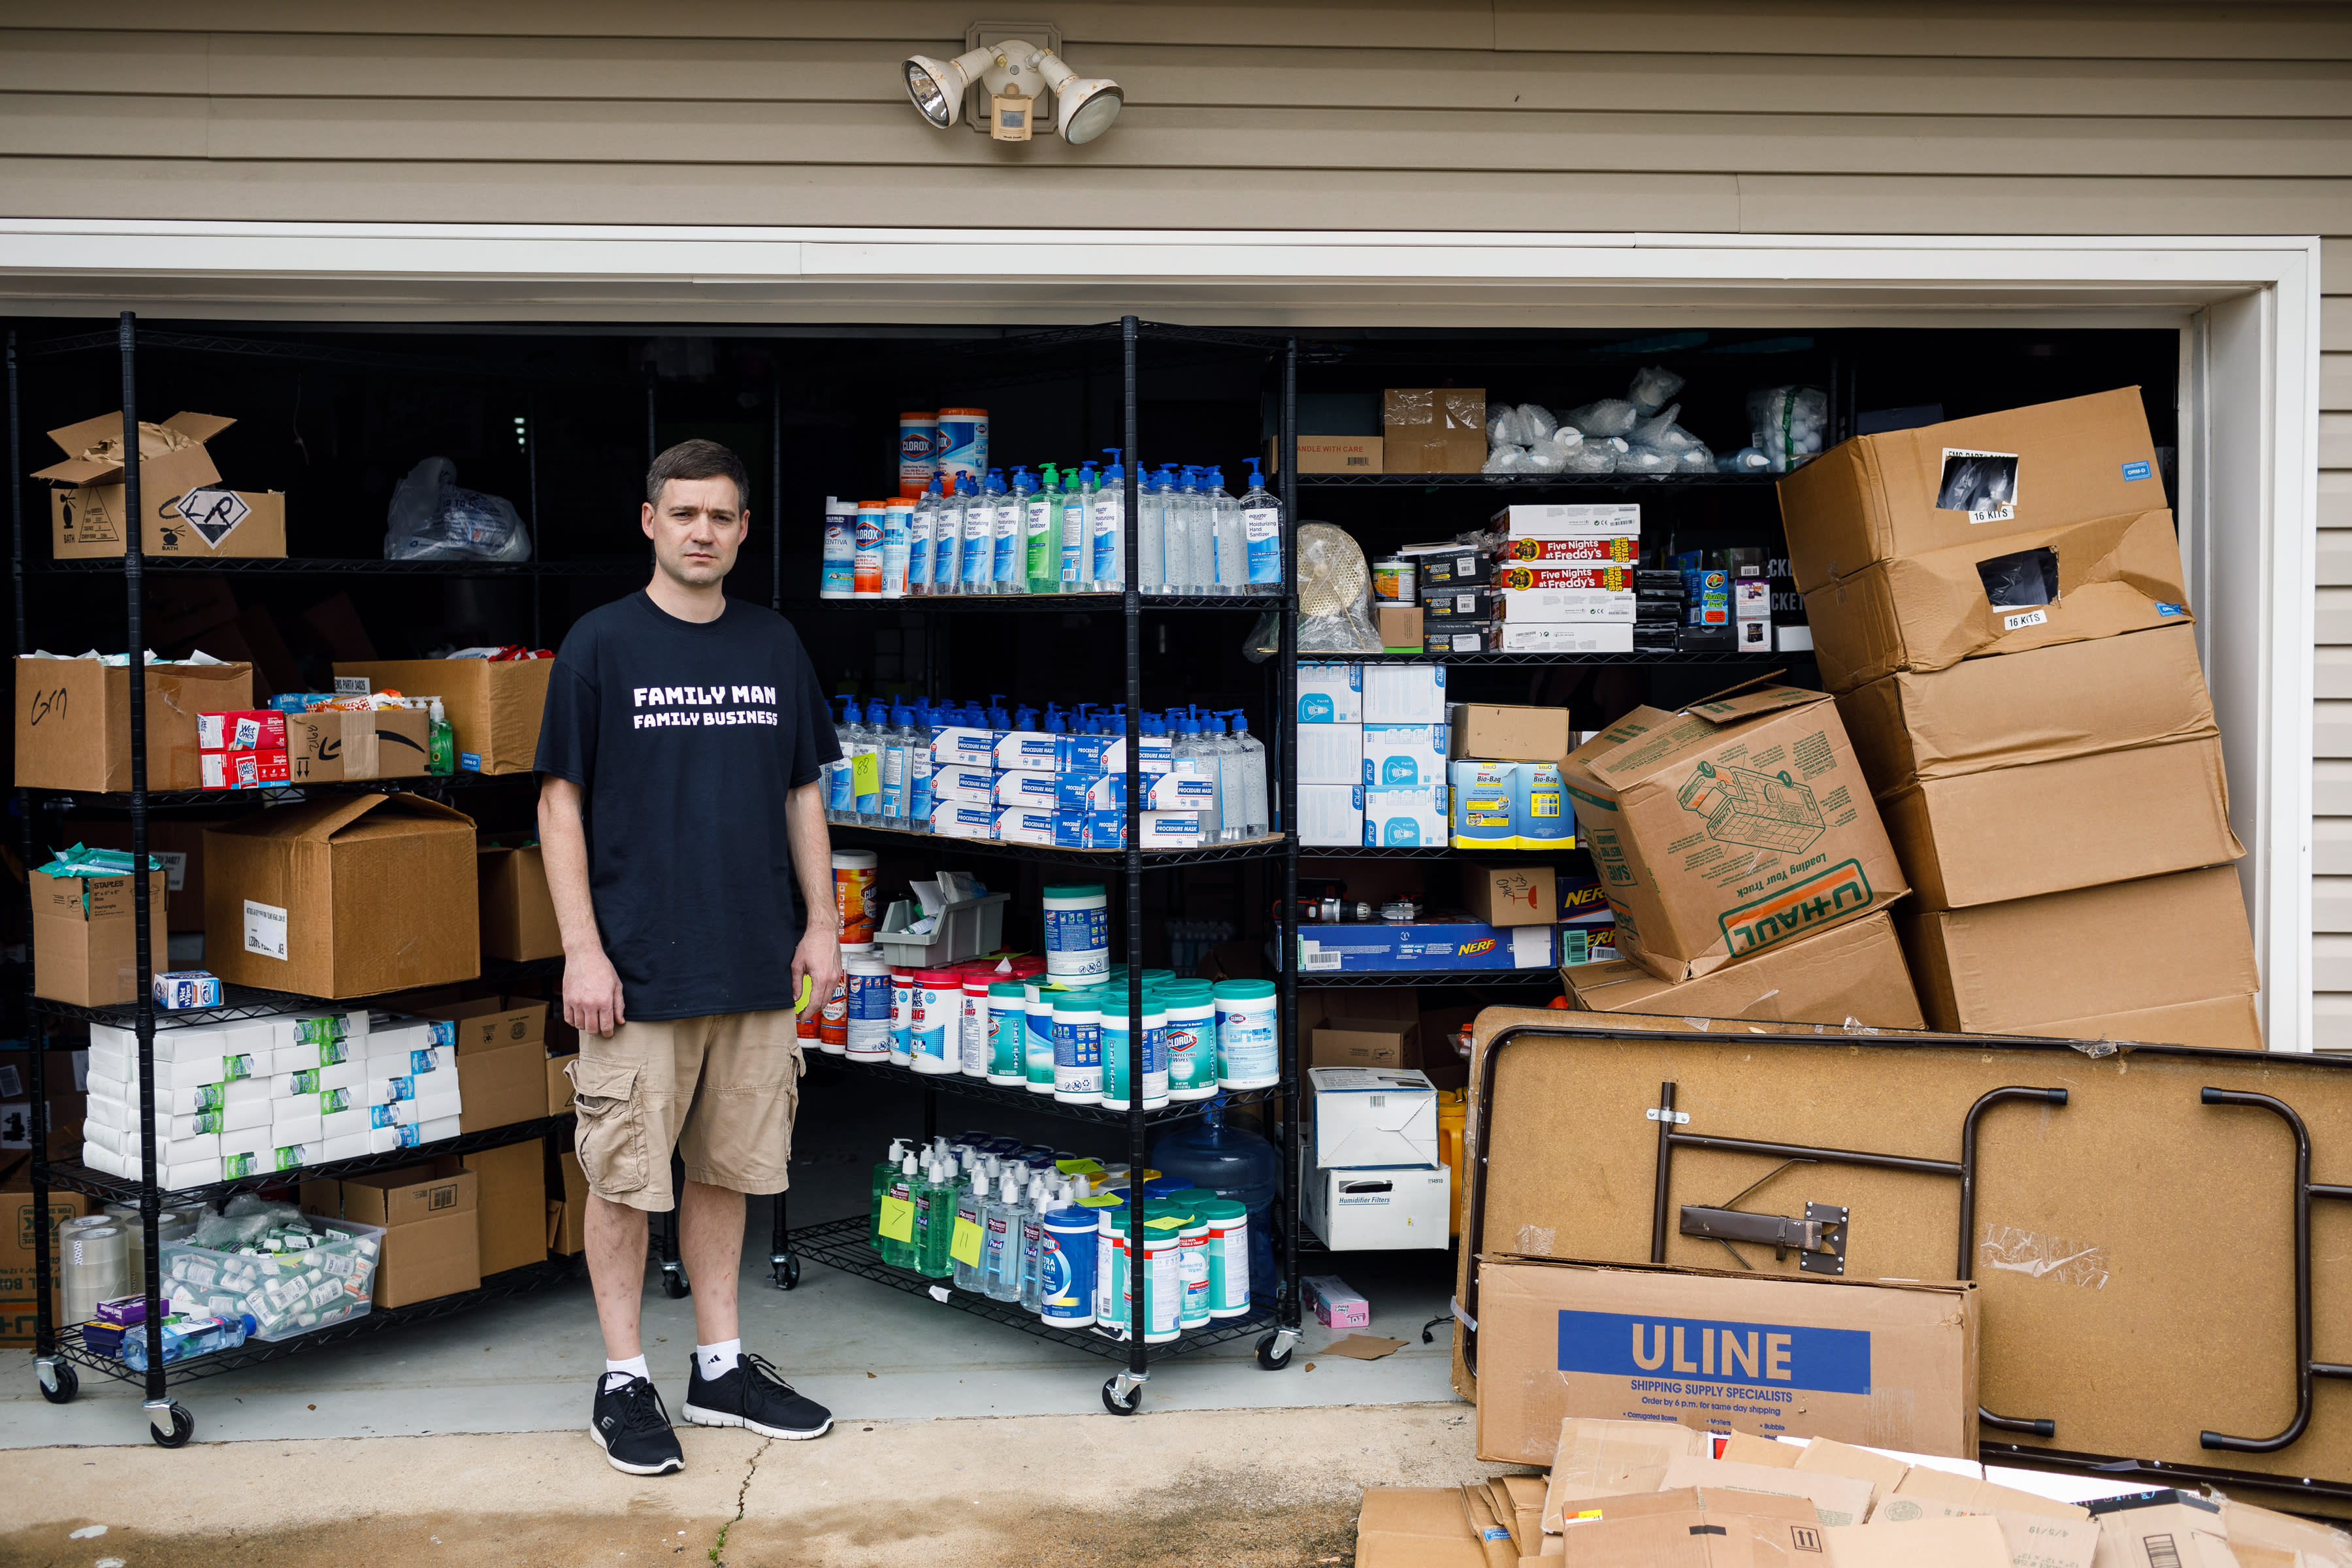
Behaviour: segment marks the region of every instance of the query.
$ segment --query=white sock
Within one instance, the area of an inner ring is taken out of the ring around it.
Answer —
[[[604,1387],[607,1392],[632,1378],[650,1378],[650,1373],[646,1359],[642,1352],[635,1356],[623,1360],[607,1359]],[[620,1382],[614,1381],[614,1374],[620,1374]]]
[[[705,1379],[715,1379],[736,1366],[740,1357],[741,1341],[738,1338],[709,1345],[698,1345],[696,1352],[697,1364]]]

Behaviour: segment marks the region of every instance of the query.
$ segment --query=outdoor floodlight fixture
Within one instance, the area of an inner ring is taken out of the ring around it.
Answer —
[[[943,131],[961,120],[966,94],[976,83],[990,96],[990,132],[996,140],[1026,141],[1032,137],[1034,102],[1051,90],[1057,101],[1056,129],[1067,142],[1082,145],[1106,132],[1123,106],[1123,91],[1111,79],[1083,79],[1055,54],[1025,40],[1014,39],[976,47],[947,61],[916,54],[904,61],[903,71],[909,100],[930,125]]]

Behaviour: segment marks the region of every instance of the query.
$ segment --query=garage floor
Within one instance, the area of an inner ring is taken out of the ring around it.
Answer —
[[[603,1353],[583,1270],[577,1281],[468,1314],[334,1345],[175,1389],[197,1419],[196,1442],[556,1431],[583,1426]],[[810,1262],[796,1291],[779,1292],[769,1280],[770,1208],[752,1202],[740,1284],[744,1342],[842,1419],[1093,1414],[1105,1421],[1099,1389],[1115,1364]],[[1156,1365],[1145,1394],[1145,1411],[1451,1403],[1445,1325],[1423,1346],[1422,1324],[1446,1312],[1452,1279],[1449,1253],[1359,1254],[1307,1263],[1306,1272],[1338,1272],[1373,1302],[1371,1332],[1407,1342],[1397,1353],[1371,1363],[1315,1353],[1337,1335],[1313,1322],[1286,1371],[1260,1371],[1248,1338]],[[869,1174],[893,1135],[921,1131],[920,1094],[912,1088],[812,1079],[803,1102],[790,1215],[798,1224],[866,1212]],[[85,1375],[80,1398],[62,1408],[41,1400],[25,1352],[0,1352],[0,1447],[145,1441],[135,1386]],[[941,1096],[939,1125],[951,1132],[978,1126],[1113,1157],[1124,1131],[1040,1117],[1003,1115],[988,1105]],[[692,1301],[666,1299],[648,1268],[646,1352],[673,1411],[681,1401],[693,1334]]]

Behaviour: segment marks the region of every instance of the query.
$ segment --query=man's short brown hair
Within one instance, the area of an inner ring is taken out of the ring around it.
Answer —
[[[740,458],[725,446],[703,438],[693,438],[679,443],[659,453],[647,470],[646,498],[647,504],[659,505],[663,485],[671,480],[689,480],[724,478],[732,481],[738,492],[739,511],[748,510],[750,500],[748,471]]]

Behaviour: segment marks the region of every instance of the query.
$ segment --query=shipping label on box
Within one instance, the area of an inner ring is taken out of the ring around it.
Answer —
[[[1368,724],[1362,727],[1362,758],[1360,782],[1369,789],[1407,789],[1444,784],[1449,736],[1445,723],[1402,724]]]
[[[1298,724],[1358,723],[1363,721],[1363,666],[1355,664],[1330,662],[1301,662],[1297,668]]]
[[[1565,1416],[1688,1423],[1764,1436],[1819,1436],[1924,1454],[1974,1458],[1977,1444],[1979,1304],[1975,1285],[1760,1278],[1707,1270],[1487,1258],[1480,1258],[1478,1457],[1494,1461],[1543,1465],[1550,1460]]]

